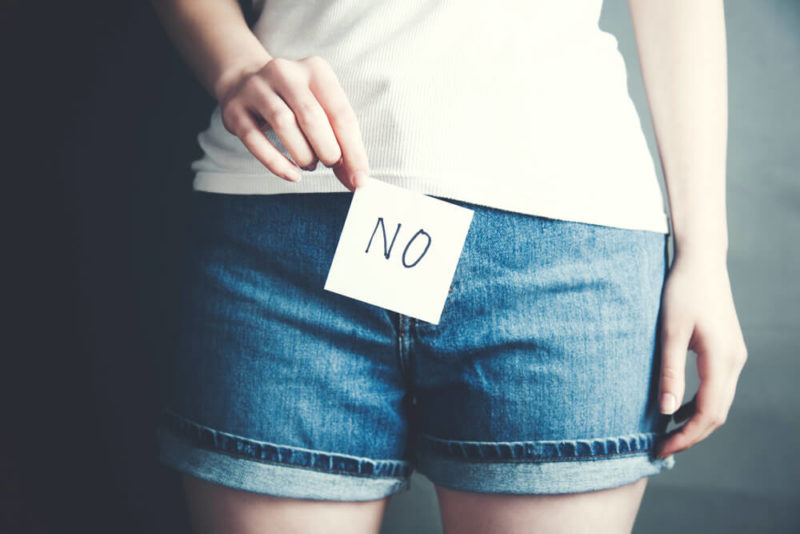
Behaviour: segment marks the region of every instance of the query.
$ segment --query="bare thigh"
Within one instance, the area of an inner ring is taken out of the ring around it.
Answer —
[[[312,500],[276,497],[237,490],[208,482],[182,473],[182,480],[194,534],[277,534],[378,534],[385,509],[389,498],[356,502]]]
[[[462,492],[435,485],[445,534],[536,534],[540,533],[557,534],[580,534],[584,533],[601,534],[630,534],[648,481],[646,476],[634,483],[614,488],[580,493],[549,495],[509,495]]]

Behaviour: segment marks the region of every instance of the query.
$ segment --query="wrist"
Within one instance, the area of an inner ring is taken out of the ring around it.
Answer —
[[[681,240],[676,237],[674,241],[674,256],[676,260],[678,259],[702,262],[706,264],[715,264],[727,268],[727,253],[728,251],[727,240],[723,239],[709,240]]]
[[[723,217],[705,217],[701,219],[696,217],[690,221],[685,217],[681,219],[672,221],[675,255],[707,258],[711,260],[726,261],[728,246],[728,237],[727,226]]]

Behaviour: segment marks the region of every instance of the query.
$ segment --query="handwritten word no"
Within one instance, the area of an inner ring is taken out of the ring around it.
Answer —
[[[428,250],[432,241],[430,234],[421,229],[407,242],[401,258],[403,266],[407,268],[411,268],[418,264],[420,260],[424,257]],[[389,259],[402,223],[398,223],[390,244],[388,243],[385,225],[382,217],[378,217],[377,222],[371,236],[365,252],[368,253],[373,239],[379,227],[381,228],[384,242],[384,255],[387,260]],[[427,244],[417,259],[411,264],[407,263],[406,258],[409,248],[414,241],[420,236],[424,236],[427,240]]]

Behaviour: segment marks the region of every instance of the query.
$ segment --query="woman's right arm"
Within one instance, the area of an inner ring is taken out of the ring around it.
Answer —
[[[331,67],[320,57],[312,56],[295,61],[271,56],[248,26],[237,0],[151,0],[159,19],[180,54],[205,88],[220,104],[224,126],[229,132],[239,137],[251,153],[273,173],[290,181],[298,181],[300,177],[298,166],[313,169],[318,161],[331,168],[345,187],[354,191],[368,171],[367,158],[355,114]],[[271,144],[262,131],[266,126],[273,129],[295,161],[290,160]]]
[[[234,80],[245,72],[256,72],[272,58],[249,28],[237,0],[151,0],[164,28],[182,57],[192,69],[206,90],[219,102]]]

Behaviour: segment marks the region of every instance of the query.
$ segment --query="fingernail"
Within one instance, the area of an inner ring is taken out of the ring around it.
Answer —
[[[356,188],[364,184],[368,178],[368,174],[364,171],[359,171],[354,174],[353,179],[353,183]]]
[[[661,412],[664,414],[670,414],[674,412],[675,408],[676,401],[674,396],[670,393],[663,393],[661,399]]]

